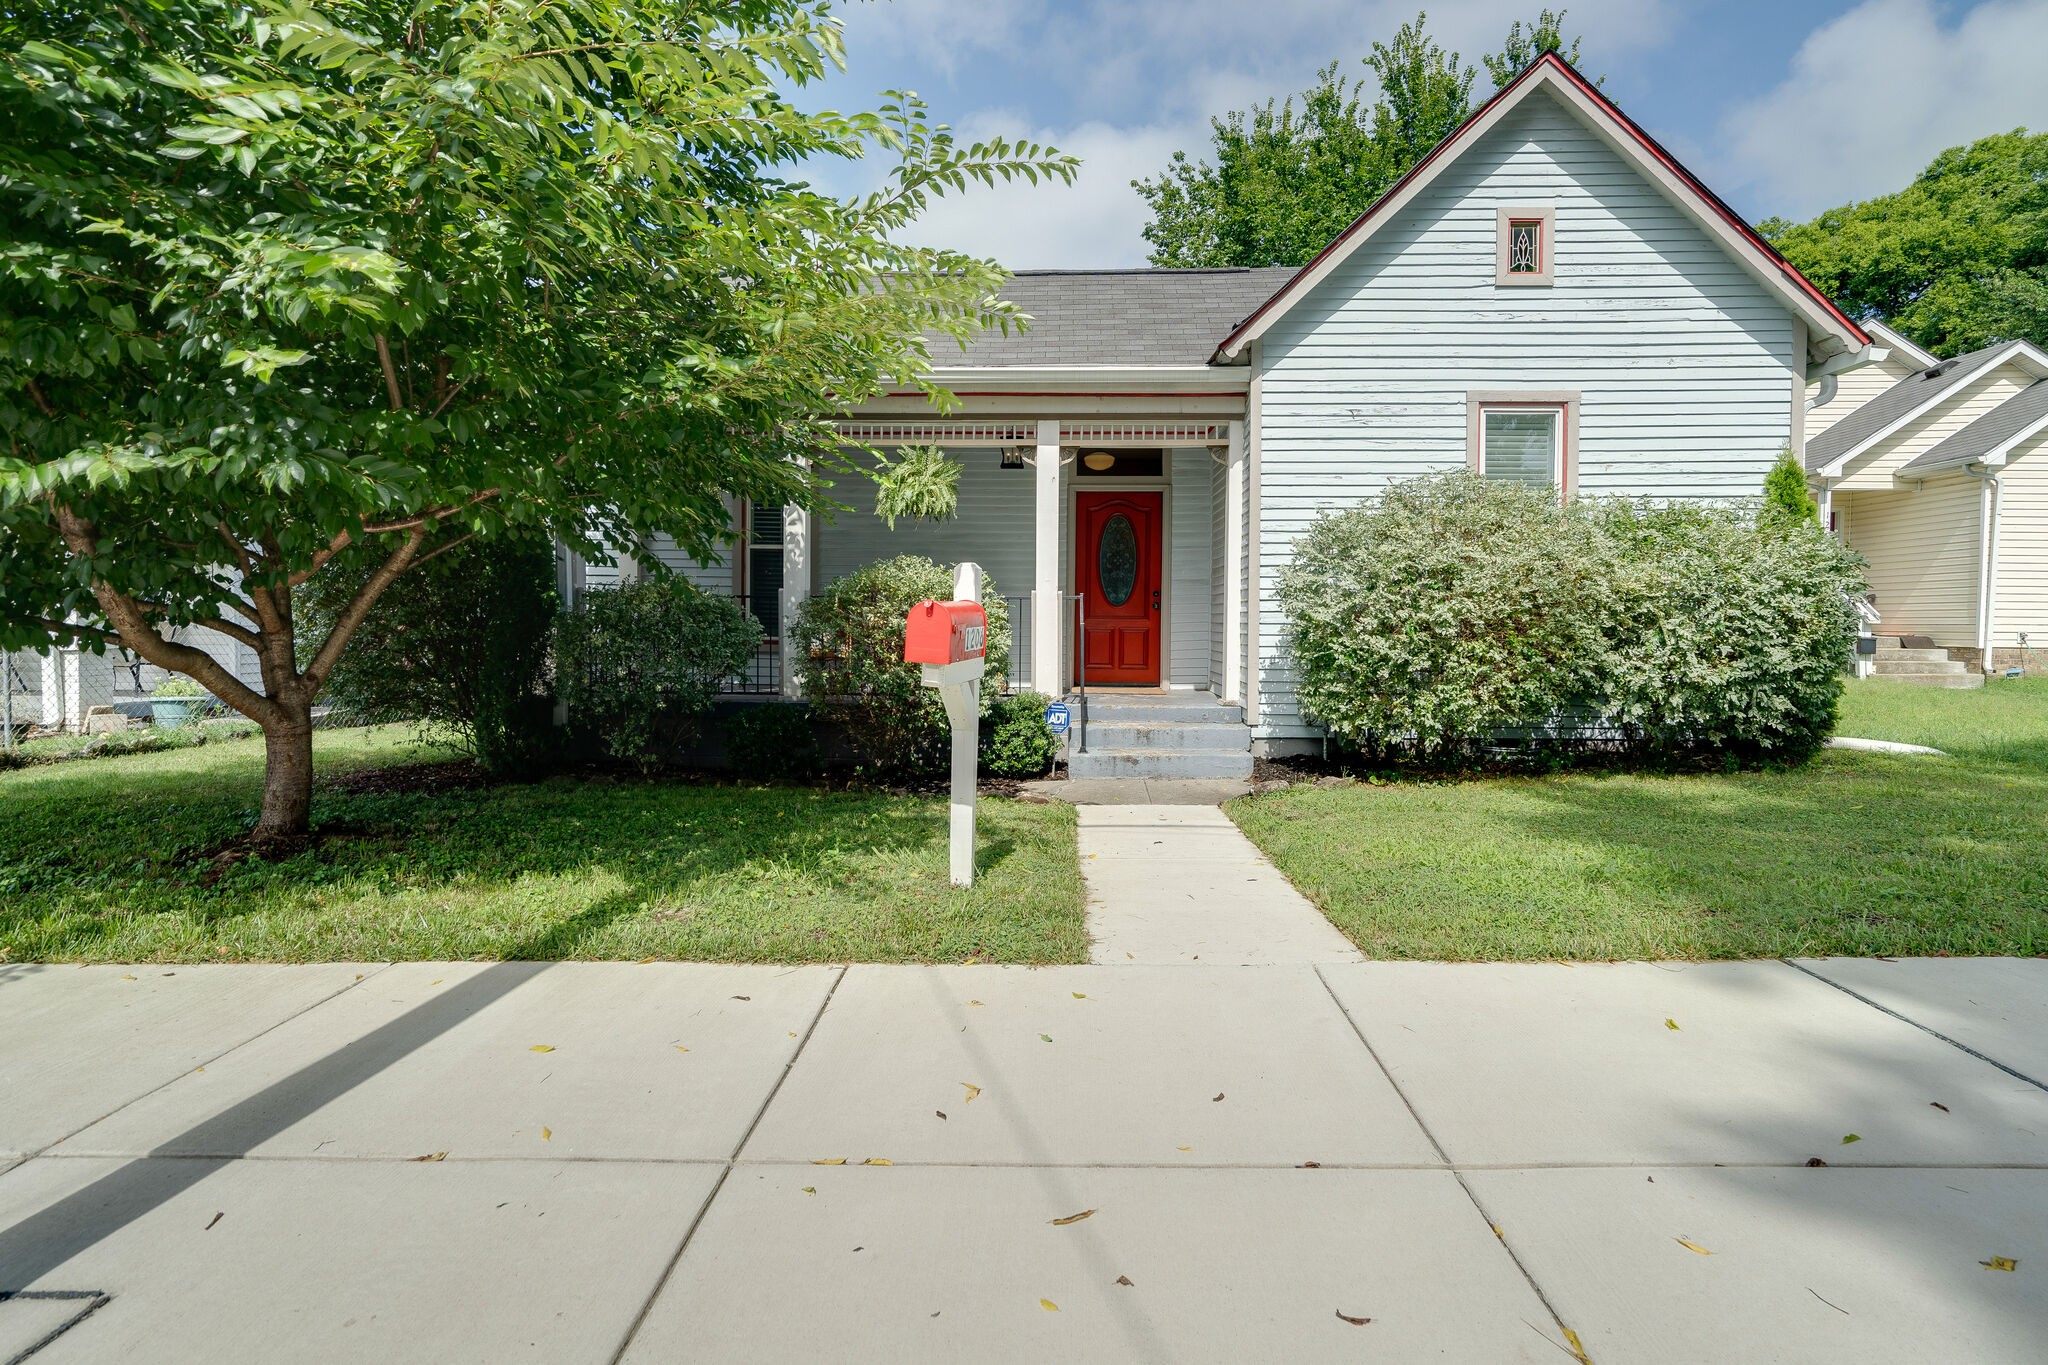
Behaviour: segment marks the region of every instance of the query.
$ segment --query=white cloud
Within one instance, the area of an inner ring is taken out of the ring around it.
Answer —
[[[976,187],[938,199],[905,237],[912,242],[953,248],[993,258],[1010,269],[1115,267],[1145,264],[1146,245],[1140,233],[1149,215],[1130,180],[1154,175],[1164,167],[1175,149],[1188,145],[1194,131],[1184,127],[1122,128],[1092,121],[1070,129],[1042,129],[1028,135],[1082,158],[1082,170],[1073,185],[1012,183],[991,189]],[[962,132],[964,140],[1003,131],[1016,137],[1020,122],[999,115],[977,116]]]
[[[1929,0],[1869,0],[1810,34],[1793,60],[1791,75],[1774,90],[1731,111],[1722,119],[1720,145],[1710,153],[1717,183],[1752,187],[1746,198],[1762,210],[1801,220],[1827,208],[1902,188],[1942,149],[2021,126],[2048,130],[2048,82],[2042,75],[2041,54],[2048,49],[2048,5],[2036,0],[1983,0],[1949,28]]]

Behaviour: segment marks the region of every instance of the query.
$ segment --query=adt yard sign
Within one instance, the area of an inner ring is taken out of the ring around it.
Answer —
[[[922,683],[940,690],[951,727],[951,881],[956,885],[971,886],[974,878],[975,813],[980,683],[985,671],[987,617],[980,602],[981,568],[973,563],[960,563],[955,570],[953,601],[923,601],[912,606],[905,626],[904,661],[921,665]]]
[[[1045,714],[1045,722],[1049,730],[1056,735],[1064,735],[1071,727],[1071,713],[1069,708],[1064,702],[1053,702],[1048,705]]]

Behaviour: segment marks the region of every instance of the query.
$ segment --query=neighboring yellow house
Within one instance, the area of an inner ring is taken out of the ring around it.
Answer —
[[[1940,362],[1888,329],[1872,325],[1872,337],[1892,349],[1887,359],[1810,390],[1805,459],[1829,526],[1868,559],[1880,637],[1922,637],[1979,673],[2011,666],[2048,667],[2048,354],[2026,341],[2012,341]]]

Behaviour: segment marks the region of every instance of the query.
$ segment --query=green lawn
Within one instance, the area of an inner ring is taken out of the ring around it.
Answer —
[[[383,730],[326,732],[318,737],[315,824],[346,833],[290,861],[236,863],[214,879],[200,854],[233,839],[253,822],[262,762],[261,743],[241,739],[173,753],[74,762],[0,774],[0,961],[385,960],[431,958],[661,958],[738,961],[1082,961],[1086,950],[1072,808],[995,799],[981,802],[980,879],[970,892],[948,885],[946,805],[940,800],[790,788],[732,788],[564,778],[529,786],[382,793],[341,790],[333,779],[352,770],[444,758]]]
[[[2048,953],[2048,679],[1996,680],[1981,692],[1944,691],[1874,680],[1851,685],[1839,733],[1942,747],[1947,758],[1829,751],[1796,772],[1670,777],[1598,775],[1294,789],[1232,802],[1231,816],[1369,957],[1483,960]]]

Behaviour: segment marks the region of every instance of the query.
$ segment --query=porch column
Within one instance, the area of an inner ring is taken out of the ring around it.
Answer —
[[[1246,586],[1244,575],[1244,517],[1246,476],[1245,422],[1232,420],[1229,424],[1225,488],[1225,544],[1223,580],[1216,588],[1225,593],[1224,630],[1222,640],[1215,643],[1224,658],[1223,684],[1224,700],[1240,700],[1244,692],[1244,651],[1241,644]]]
[[[781,625],[781,693],[787,700],[801,699],[801,672],[792,642],[795,619],[810,594],[812,519],[808,509],[791,505],[783,510],[783,577],[779,597],[779,618]]]
[[[1060,590],[1060,422],[1046,419],[1037,424],[1035,466],[1035,550],[1032,600],[1033,660],[1033,689],[1053,698],[1063,696],[1067,689],[1063,642],[1066,637],[1067,609]]]

